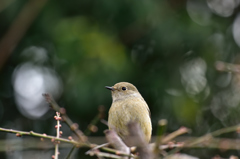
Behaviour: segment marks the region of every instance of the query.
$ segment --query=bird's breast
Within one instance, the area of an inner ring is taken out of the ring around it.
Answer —
[[[109,111],[109,116],[108,120],[109,128],[111,129],[115,129],[119,135],[119,136],[123,137],[127,135],[128,134],[127,125],[129,122],[133,121],[139,123],[142,130],[146,136],[146,137],[148,141],[150,140],[152,128],[149,114],[149,110],[147,105],[143,98],[126,98],[128,99],[120,100],[113,102],[111,107]]]

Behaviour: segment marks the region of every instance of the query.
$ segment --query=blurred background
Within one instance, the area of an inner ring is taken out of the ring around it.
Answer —
[[[191,127],[192,133],[188,136],[199,136],[221,128],[239,124],[240,104],[240,76],[231,72],[217,72],[215,65],[217,61],[222,61],[236,64],[240,63],[239,49],[240,45],[240,0],[171,0],[167,1],[159,0],[117,0],[113,1],[105,0],[73,0],[69,1],[59,0],[0,0],[0,127],[29,131],[33,131],[55,135],[54,126],[56,122],[53,118],[55,112],[50,109],[42,97],[42,93],[49,93],[53,96],[60,106],[65,108],[71,119],[79,124],[79,128],[84,131],[90,122],[98,113],[98,105],[104,105],[106,110],[105,119],[107,121],[107,113],[112,101],[110,92],[103,86],[111,86],[118,82],[125,81],[132,83],[136,86],[150,107],[153,127],[153,137],[156,133],[156,127],[159,119],[168,119],[167,133],[173,132],[182,126]],[[47,158],[53,154],[53,149],[24,149],[24,144],[30,137],[16,138],[14,134],[0,133],[0,155],[0,159]],[[181,151],[201,158],[210,158],[218,154],[224,157],[232,155],[240,155],[238,151],[221,151],[217,149],[190,149]],[[104,136],[103,130],[108,129],[103,123],[97,123],[98,131],[90,136]],[[92,158],[84,155],[85,148],[75,152],[74,158]],[[63,123],[63,137],[71,134],[69,128]],[[223,137],[238,138],[237,133],[230,133]],[[63,149],[59,158],[64,158],[69,149]],[[11,143],[18,147],[6,146]]]

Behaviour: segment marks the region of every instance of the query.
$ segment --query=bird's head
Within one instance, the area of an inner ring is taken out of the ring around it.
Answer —
[[[136,87],[132,84],[127,82],[121,82],[117,83],[113,86],[112,87],[108,86],[104,86],[108,89],[111,90],[113,102],[118,101],[116,100],[120,100],[130,97],[140,97],[142,98]]]

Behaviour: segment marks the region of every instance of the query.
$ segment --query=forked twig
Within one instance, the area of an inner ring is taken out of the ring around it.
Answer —
[[[58,106],[58,105],[52,97],[48,94],[43,94],[43,95],[45,98],[47,102],[50,106],[52,108],[56,111],[61,113],[63,121],[66,122],[66,123],[75,134],[79,137],[80,141],[84,142],[89,143],[87,137],[88,136],[85,136],[83,132],[79,129],[78,128],[78,124],[72,122],[71,120],[66,113],[66,110],[65,109]]]

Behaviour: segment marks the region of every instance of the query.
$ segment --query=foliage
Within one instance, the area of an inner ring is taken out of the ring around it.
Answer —
[[[172,0],[168,1],[146,0],[140,1],[134,0],[130,1],[124,0],[120,1],[92,0],[53,1],[49,0],[44,6],[16,45],[11,46],[11,54],[0,68],[0,127],[15,128],[27,131],[33,130],[38,132],[53,133],[51,119],[52,113],[42,99],[41,94],[47,92],[53,94],[61,106],[65,107],[72,119],[79,124],[80,129],[86,129],[89,122],[97,113],[98,105],[105,105],[107,110],[111,103],[110,93],[103,88],[107,85],[113,85],[118,82],[125,81],[132,83],[136,86],[149,105],[151,112],[153,127],[153,135],[155,135],[158,119],[168,119],[168,132],[174,131],[183,125],[192,128],[192,136],[199,136],[218,129],[234,125],[239,123],[239,75],[228,72],[218,72],[215,67],[216,61],[223,61],[237,64],[239,60],[239,46],[238,23],[239,2],[233,0],[223,3],[216,4],[216,0],[199,1],[193,0],[184,1]],[[0,36],[4,37],[13,23],[29,1],[3,0],[0,4]],[[200,154],[198,150],[190,150],[197,157],[209,157],[219,153],[225,157],[238,152],[200,150],[205,152]],[[99,131],[92,135],[103,136],[103,130],[108,128],[104,125],[98,124]],[[18,25],[14,36],[18,36],[22,26]],[[0,133],[0,139],[8,139],[9,137]],[[5,52],[1,50],[0,59],[2,59]],[[0,158],[5,158],[7,154],[1,153]],[[236,137],[234,133],[227,137]],[[22,21],[23,25],[27,21]],[[1,38],[1,42],[5,39]]]

